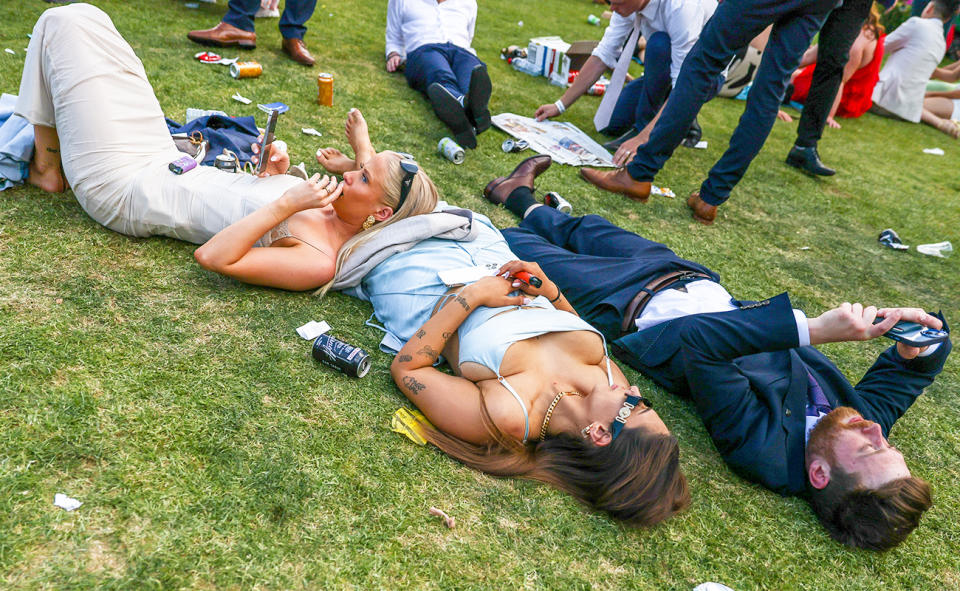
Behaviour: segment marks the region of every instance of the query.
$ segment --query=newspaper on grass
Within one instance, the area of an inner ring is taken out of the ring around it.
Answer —
[[[546,121],[539,122],[534,119],[510,113],[502,113],[492,117],[492,124],[515,138],[527,141],[531,149],[539,153],[550,155],[555,162],[574,166],[615,167],[610,153],[574,125],[566,122]]]

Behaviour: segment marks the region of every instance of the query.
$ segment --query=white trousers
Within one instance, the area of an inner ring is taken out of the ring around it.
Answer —
[[[300,180],[284,174],[261,179],[245,174],[232,174],[204,165],[178,176],[169,171],[168,164],[181,156],[170,137],[160,105],[146,76],[143,65],[103,11],[91,5],[79,3],[49,9],[37,20],[27,51],[16,112],[35,125],[57,128],[64,172],[82,208],[95,220],[114,231],[133,236],[162,235],[200,244],[230,224],[275,199]]]

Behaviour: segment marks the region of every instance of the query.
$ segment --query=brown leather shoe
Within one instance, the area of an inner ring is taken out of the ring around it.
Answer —
[[[483,191],[484,197],[493,204],[503,204],[512,192],[518,187],[525,186],[533,190],[534,180],[552,164],[552,158],[548,155],[538,155],[523,160],[507,177],[499,177],[487,184]]]
[[[224,47],[231,46],[237,46],[243,49],[254,49],[256,46],[256,34],[253,32],[246,31],[221,21],[217,26],[211,29],[191,31],[186,36],[192,41],[203,45]]]
[[[591,168],[580,168],[580,176],[592,184],[600,188],[611,192],[623,194],[630,199],[644,204],[648,201],[651,189],[651,182],[637,181],[630,176],[624,167],[613,171],[603,171]]]
[[[711,205],[701,199],[699,191],[693,191],[687,201],[687,205],[691,208],[693,217],[697,221],[705,225],[709,225],[713,224],[717,214],[717,206]]]
[[[284,38],[282,44],[283,51],[289,55],[296,62],[306,66],[313,66],[315,62],[314,58],[310,53],[301,39],[295,38]]]

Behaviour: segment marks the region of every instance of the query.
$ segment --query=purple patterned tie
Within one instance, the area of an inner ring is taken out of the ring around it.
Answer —
[[[808,381],[808,393],[807,416],[817,417],[821,414],[828,414],[832,408],[822,389],[810,371],[807,369]]]

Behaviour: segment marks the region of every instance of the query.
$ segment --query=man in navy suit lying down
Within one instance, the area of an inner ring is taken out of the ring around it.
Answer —
[[[922,349],[898,343],[884,351],[855,387],[814,345],[831,342],[867,340],[880,336],[902,319],[946,330],[942,317],[913,308],[884,308],[846,303],[813,319],[794,309],[786,293],[758,302],[738,302],[720,285],[718,275],[703,266],[680,258],[665,246],[622,229],[596,215],[572,217],[534,201],[532,187],[535,174],[515,174],[491,182],[485,191],[489,200],[502,204],[522,218],[520,226],[503,232],[513,252],[522,260],[535,261],[585,319],[603,332],[617,357],[670,391],[690,398],[722,457],[734,471],[781,494],[805,496],[830,534],[842,543],[881,551],[897,545],[913,530],[932,503],[929,484],[911,475],[901,453],[886,440],[890,429],[941,370],[951,348],[950,340]]]

